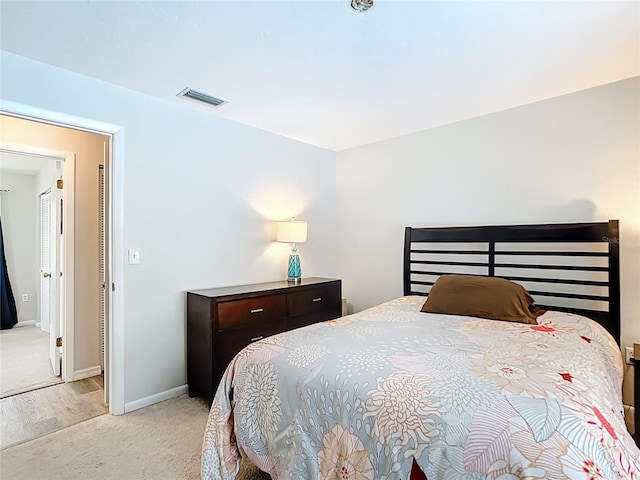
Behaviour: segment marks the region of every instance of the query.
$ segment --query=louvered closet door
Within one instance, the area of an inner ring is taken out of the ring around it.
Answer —
[[[51,222],[51,193],[47,192],[40,196],[40,241],[41,245],[40,252],[40,322],[42,331],[50,332],[51,308],[51,275],[52,269],[51,260],[51,234],[50,230]]]
[[[105,242],[106,232],[105,209],[105,175],[104,166],[100,164],[99,169],[99,280],[100,284],[99,313],[99,328],[100,336],[99,340],[100,360],[100,366],[104,372],[105,366],[105,330],[106,296],[105,287],[106,277],[105,273],[106,267],[105,260]]]

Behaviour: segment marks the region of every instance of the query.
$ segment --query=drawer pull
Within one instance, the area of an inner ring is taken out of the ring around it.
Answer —
[[[322,297],[320,297],[312,299],[312,302],[317,302],[322,300]]]
[[[258,341],[264,338],[264,336],[257,336],[259,337],[254,337],[249,341],[253,342]]]
[[[256,308],[258,309],[253,309],[249,312],[253,314],[255,313],[259,313],[264,311],[264,309],[262,308]]]

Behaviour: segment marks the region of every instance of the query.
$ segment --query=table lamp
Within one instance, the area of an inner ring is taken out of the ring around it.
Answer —
[[[291,252],[289,258],[287,276],[290,283],[300,283],[301,277],[300,259],[297,252],[296,243],[303,243],[307,241],[307,221],[295,221],[293,216],[290,221],[285,221],[277,222],[277,236],[276,240],[279,242],[292,243]]]

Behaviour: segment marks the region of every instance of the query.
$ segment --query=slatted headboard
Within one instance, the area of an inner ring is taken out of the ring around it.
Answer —
[[[620,313],[619,232],[618,219],[606,222],[557,224],[424,228],[406,227],[404,261],[404,295],[428,295],[430,288],[440,275],[465,274],[497,276],[522,284],[542,308],[579,314],[591,318],[604,326],[619,343],[620,339]]]

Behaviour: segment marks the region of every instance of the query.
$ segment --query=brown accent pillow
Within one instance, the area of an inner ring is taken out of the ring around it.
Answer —
[[[451,314],[477,317],[498,320],[518,322],[530,324],[537,324],[537,317],[542,315],[545,311],[535,306],[534,300],[524,287],[518,284],[502,278],[466,275],[445,275],[438,278],[432,287],[426,301],[420,311],[425,312]]]

